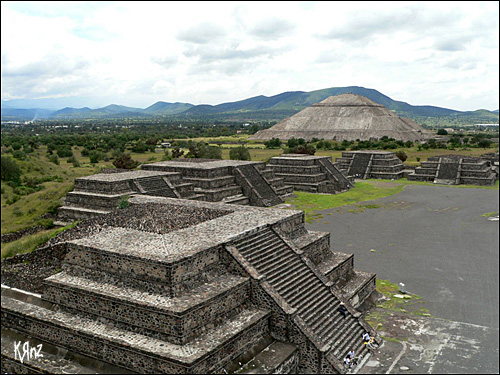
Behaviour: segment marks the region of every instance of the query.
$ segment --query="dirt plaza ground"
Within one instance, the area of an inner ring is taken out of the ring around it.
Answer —
[[[307,226],[309,230],[327,231],[331,233],[331,250],[355,254],[355,269],[378,273],[376,277],[397,284],[403,283],[410,294],[419,295],[432,317],[418,316],[397,312],[388,315],[381,335],[388,338],[381,349],[373,355],[360,373],[498,373],[499,275],[499,221],[491,219],[498,217],[499,197],[498,190],[436,186],[409,185],[399,194],[361,204],[317,212],[320,218]]]

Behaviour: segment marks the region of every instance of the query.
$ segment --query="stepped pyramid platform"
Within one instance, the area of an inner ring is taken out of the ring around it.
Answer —
[[[282,154],[281,156],[270,158],[267,169],[273,171],[276,176],[283,179],[285,183],[291,185],[296,190],[306,191],[310,192],[334,194],[343,192],[354,186],[353,183],[342,174],[332,162],[332,158],[327,156],[316,156],[296,154]]]
[[[106,214],[117,208],[122,198],[138,193],[148,195],[162,196],[174,198],[201,199],[200,195],[195,194],[193,185],[183,181],[180,173],[149,171],[126,171],[117,173],[101,173],[75,179],[74,190],[66,194],[64,205],[59,208],[59,218],[64,221],[84,219]]]
[[[69,231],[57,245],[67,247],[62,271],[46,279],[40,301],[2,294],[2,332],[13,332],[24,341],[41,342],[73,354],[64,358],[86,357],[133,372],[150,373],[233,373],[245,371],[267,373],[347,373],[342,361],[352,347],[361,356],[369,355],[361,339],[362,332],[375,333],[350,302],[356,306],[374,290],[375,274],[366,275],[352,269],[352,256],[329,251],[329,234],[306,231],[303,211],[274,209],[141,195],[129,199],[130,207],[97,218],[109,225],[88,220]],[[48,371],[59,363],[32,362],[24,364],[2,349],[2,366],[7,371]],[[342,301],[349,311],[345,319],[337,310]],[[349,290],[342,291],[342,285],[349,285]]]
[[[282,180],[271,175],[262,173],[265,169],[265,162],[259,162],[228,160],[200,159],[178,159],[174,161],[159,162],[140,166],[144,170],[153,171],[176,172],[181,173],[184,180],[191,183],[195,186],[195,192],[204,196],[204,200],[214,202],[222,201],[226,203],[234,203],[242,205],[249,204],[255,206],[267,207],[282,203],[284,197],[291,193],[292,188],[284,185]]]
[[[497,177],[494,169],[489,161],[479,158],[457,155],[443,155],[441,156],[431,157],[426,161],[422,162],[420,167],[417,167],[414,172],[408,175],[408,180],[413,181],[426,181],[441,184],[448,184],[452,185],[461,184],[467,184],[487,186],[491,186],[495,184]]]
[[[368,140],[373,138],[378,139],[384,136],[405,141],[421,141],[431,138],[432,134],[410,119],[400,117],[387,108],[361,95],[349,94],[340,94],[342,95],[331,96],[320,102],[313,104],[292,116],[285,119],[268,129],[260,130],[248,139],[255,140],[267,140],[278,137],[281,141],[293,138],[302,138],[309,141],[315,138],[320,139],[341,141],[346,140]]]
[[[360,151],[346,151],[342,152],[342,157],[336,159],[334,165],[347,176],[365,179],[371,178],[388,179],[399,179],[403,177],[405,166],[397,156],[393,152],[374,150],[364,150]]]

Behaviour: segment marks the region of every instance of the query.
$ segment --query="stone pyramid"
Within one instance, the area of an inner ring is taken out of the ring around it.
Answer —
[[[405,118],[401,118],[385,107],[361,95],[346,94],[332,96],[303,110],[268,129],[260,131],[250,138],[254,140],[267,140],[273,138],[278,138],[282,140],[287,140],[293,137],[308,140],[314,138],[339,141],[346,140],[368,140],[372,138],[378,139],[384,136],[405,141],[418,141],[430,138],[430,134],[412,120]]]

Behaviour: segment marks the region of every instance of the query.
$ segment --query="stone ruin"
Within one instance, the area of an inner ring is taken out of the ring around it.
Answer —
[[[344,174],[349,177],[355,177],[363,179],[375,178],[382,179],[399,179],[403,177],[405,166],[397,156],[393,152],[373,150],[364,150],[360,151],[346,151],[342,152],[342,157],[336,159],[335,166]]]
[[[270,158],[267,168],[273,171],[276,176],[283,179],[285,184],[293,186],[294,190],[308,191],[309,192],[334,194],[343,192],[354,186],[352,181],[346,178],[337,168],[332,162],[332,158],[327,156],[315,156],[296,154],[283,154],[278,157]]]
[[[464,184],[491,186],[495,184],[497,176],[492,166],[490,161],[475,157],[456,155],[443,155],[441,156],[431,157],[426,161],[422,162],[420,167],[417,167],[414,172],[409,174],[407,178],[410,181],[424,181],[433,182],[439,184],[447,184],[451,185]]]
[[[226,203],[245,204],[264,207],[272,206],[283,202],[283,198],[292,193],[294,189],[290,186],[285,186],[282,179],[275,176],[271,170],[267,169],[265,162],[240,161],[231,160],[195,159],[178,159],[174,161],[166,161],[142,165],[143,170],[153,171],[176,172],[181,174],[184,181],[193,184],[195,193],[204,195],[204,200],[213,202],[222,201]]]
[[[130,207],[82,223],[74,229],[98,219],[99,225],[90,226],[78,236],[53,244],[66,252],[61,272],[46,278],[42,296],[30,295],[28,299],[2,292],[2,370],[9,372],[52,372],[64,364],[64,372],[89,371],[160,373],[347,373],[342,361],[351,348],[364,358],[369,354],[360,337],[364,331],[377,335],[355,309],[368,299],[375,289],[375,274],[353,270],[353,256],[331,251],[330,234],[305,230],[303,211],[273,209],[152,196],[136,195],[129,200]],[[57,355],[45,353],[47,360],[30,358],[21,363],[13,354],[11,346],[14,339],[24,342],[42,343],[44,348],[52,348]],[[346,319],[337,309],[342,301],[348,310]]]
[[[333,164],[330,157],[288,154],[284,154],[279,157],[272,158],[267,166],[264,162],[203,159],[180,159],[173,161],[166,161],[142,165],[140,170],[102,173],[75,179],[74,190],[67,194],[63,206],[59,208],[59,220],[63,222],[89,218],[108,213],[118,206],[121,201],[135,194],[195,200],[267,207],[283,203],[284,198],[292,194],[294,189],[313,192],[334,194],[345,191],[353,186],[353,182],[347,179]]]
[[[215,202],[220,201],[233,204],[261,206],[270,206],[282,203],[284,198],[293,192],[293,187],[284,185],[283,180],[275,176],[272,170],[267,170],[264,162],[253,162],[222,160],[196,159],[180,159],[176,161],[169,161],[143,165],[141,170],[137,170],[119,173],[102,173],[75,179],[74,190],[67,194],[64,204],[59,210],[59,218],[63,221],[84,219],[108,213],[119,205],[121,200],[135,194],[138,194]]]

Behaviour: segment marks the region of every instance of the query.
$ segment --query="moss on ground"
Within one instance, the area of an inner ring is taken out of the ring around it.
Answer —
[[[393,295],[401,295],[398,285],[386,280],[376,279],[376,290],[383,295],[383,300],[381,300],[376,309],[369,313],[366,317],[367,322],[373,327],[378,330],[383,330],[383,326],[386,321],[388,316],[393,312],[402,312],[410,315],[427,316],[431,316],[428,309],[424,307],[425,303],[421,296],[413,294],[403,294],[408,298],[398,298]]]

